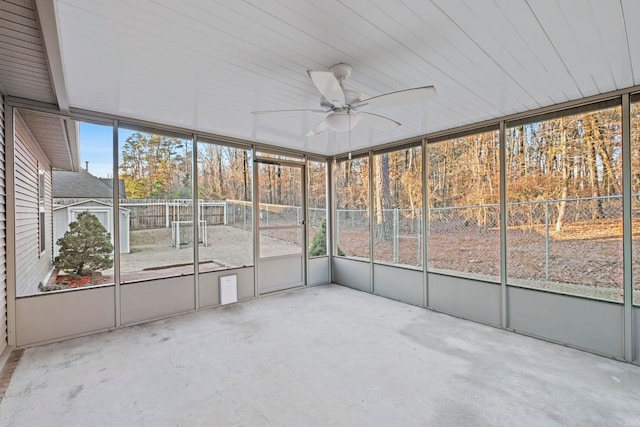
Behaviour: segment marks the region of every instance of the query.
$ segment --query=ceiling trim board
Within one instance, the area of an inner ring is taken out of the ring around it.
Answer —
[[[41,29],[45,53],[48,61],[51,82],[60,110],[67,112],[70,106],[62,61],[57,22],[57,14],[55,5],[53,0],[35,0],[36,8],[36,14],[39,20]]]

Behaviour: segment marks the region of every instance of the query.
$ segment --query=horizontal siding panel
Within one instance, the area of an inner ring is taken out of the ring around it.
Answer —
[[[56,102],[50,85],[41,83],[32,83],[26,84],[18,77],[14,77],[0,76],[3,81],[5,87],[12,87],[12,92],[17,96],[28,99],[32,99],[51,103]],[[44,96],[49,92],[51,96]]]
[[[26,57],[30,57],[39,62],[43,61],[47,62],[44,56],[44,51],[40,47],[34,46],[34,48],[31,48],[23,46],[19,46],[8,40],[0,36],[0,50],[5,54],[10,51],[12,55],[18,55]]]
[[[0,61],[0,73],[9,76],[14,75],[19,76],[27,81],[48,81],[47,75],[48,71],[44,68],[40,67],[35,67],[4,60],[6,61]]]
[[[33,89],[42,91],[46,91],[50,87],[48,79],[44,73],[24,70],[18,70],[12,67],[12,68],[8,70],[4,67],[0,66],[0,76],[2,77],[4,85],[11,85],[12,88],[24,90],[35,86]]]
[[[13,20],[4,20],[0,21],[2,28],[12,31],[19,38],[25,37],[32,38],[40,38],[40,33],[39,28],[33,26],[33,20],[28,18],[20,17],[19,18],[25,19],[28,24],[26,26],[22,23],[17,22],[13,22]],[[0,11],[1,12],[8,13],[5,11]]]
[[[33,183],[35,180],[35,175],[31,176],[22,176],[16,179],[16,198],[23,194],[30,194],[29,190],[33,188]],[[16,167],[35,167],[35,165],[31,165],[19,164],[16,162]]]
[[[22,207],[37,208],[38,204],[35,202],[31,200],[29,200],[28,195],[30,194],[27,187],[23,187],[21,188],[17,188],[16,191],[16,200],[18,200],[24,203],[20,206]]]
[[[38,210],[37,204],[32,204],[31,206],[27,206],[25,200],[18,197],[16,197],[16,203],[21,203],[20,207],[15,210],[16,214],[18,213],[27,215],[16,219],[16,224],[18,224],[22,221],[28,221],[33,214],[37,214]]]
[[[30,240],[30,236],[33,234],[32,231],[34,227],[34,225],[37,226],[37,222],[36,222],[31,225],[27,226],[16,226],[16,239],[20,240],[24,243],[20,246],[24,246],[25,241],[26,242]],[[21,248],[16,250],[19,251],[23,249]]]
[[[13,56],[9,57],[2,57],[5,55],[0,55],[0,65],[3,70],[11,69],[20,70],[31,70],[38,71],[38,75],[44,72],[48,72],[47,64],[43,63],[34,62],[31,58],[22,58]]]
[[[27,4],[21,5],[17,5],[15,1],[10,2],[8,1],[2,1],[0,4],[0,10],[1,10],[20,16],[35,20],[36,16],[35,12],[32,8],[27,6]]]
[[[0,2],[0,9],[14,14],[19,16],[23,16],[27,18],[36,19],[36,13],[32,6],[25,1],[22,2],[14,0],[10,2],[6,1]]]
[[[0,57],[6,60],[13,60],[30,61],[35,64],[42,65],[46,66],[47,64],[41,52],[28,51],[24,49],[17,48],[11,45],[3,44],[0,47],[2,50]]]
[[[0,23],[0,34],[13,38],[20,40],[28,41],[34,43],[41,43],[41,38],[39,29],[6,20],[2,20]],[[30,19],[32,18],[26,17],[22,17],[25,18]]]
[[[14,24],[35,29],[39,29],[38,25],[37,20],[27,17],[23,16],[4,10],[0,10],[0,21],[6,21],[1,24],[8,27],[10,24]]]
[[[22,185],[27,187],[30,186],[34,175],[21,175],[16,177],[16,185],[18,186]],[[15,164],[16,168],[34,168],[37,166],[34,164],[32,164],[16,159]],[[20,189],[20,187],[17,188]]]
[[[23,195],[17,192],[16,193],[16,203],[20,202],[20,207],[16,207],[16,212],[25,213],[27,214],[38,211],[38,204],[33,202],[29,200],[24,197],[17,197]],[[22,219],[24,218],[19,218]]]
[[[34,10],[34,5],[33,0],[4,0],[10,3],[32,10]]]

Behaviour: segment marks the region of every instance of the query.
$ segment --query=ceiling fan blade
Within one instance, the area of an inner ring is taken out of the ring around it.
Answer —
[[[389,93],[366,99],[351,106],[353,107],[368,106],[371,108],[386,108],[418,102],[437,97],[437,93],[434,86],[426,86]]]
[[[333,105],[339,108],[345,106],[345,97],[344,92],[334,74],[328,71],[314,71],[308,70],[308,75],[320,93]]]
[[[325,119],[315,125],[306,135],[306,137],[314,136],[321,133],[327,129],[328,127],[328,121]]]
[[[314,109],[292,109],[290,110],[267,110],[257,111],[253,111],[250,113],[256,115],[267,114],[276,113],[297,112],[301,112],[322,113],[326,113],[330,111],[328,110]]]
[[[396,128],[402,124],[394,120],[387,117],[375,114],[364,112],[358,112],[359,124],[364,124],[365,126],[369,126],[382,131],[390,131]]]

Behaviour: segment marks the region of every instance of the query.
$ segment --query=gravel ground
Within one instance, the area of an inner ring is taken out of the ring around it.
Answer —
[[[132,231],[131,236],[131,253],[122,255],[122,272],[138,272],[144,269],[154,271],[181,264],[191,264],[193,260],[193,252],[192,245],[185,245],[178,249],[172,245],[170,228]],[[252,232],[231,226],[207,226],[207,246],[199,244],[199,258],[201,264],[214,264],[220,267],[234,267],[248,265],[253,265]],[[274,256],[289,254],[298,247],[282,240],[266,236],[261,236],[261,252]]]

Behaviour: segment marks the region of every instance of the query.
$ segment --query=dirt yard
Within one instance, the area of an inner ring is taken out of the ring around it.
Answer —
[[[595,224],[591,221],[566,224],[561,232],[550,231],[548,263],[549,279],[546,278],[545,226],[530,230],[519,228],[510,228],[507,233],[508,260],[507,265],[510,284],[620,302],[623,298],[622,293],[623,266],[622,252],[621,221],[602,220]],[[439,227],[428,236],[428,264],[431,271],[496,282],[500,282],[500,238],[498,229],[483,229],[467,225],[464,229],[456,228],[452,232],[445,227]],[[347,253],[365,258],[369,257],[369,232],[343,232],[340,237],[340,248]],[[399,240],[399,264],[421,266],[421,252],[418,246],[418,240]],[[634,283],[634,304],[640,304],[640,220],[634,223],[634,242],[633,252],[635,278]],[[389,262],[393,260],[392,241],[376,241],[374,251],[376,261]]]

